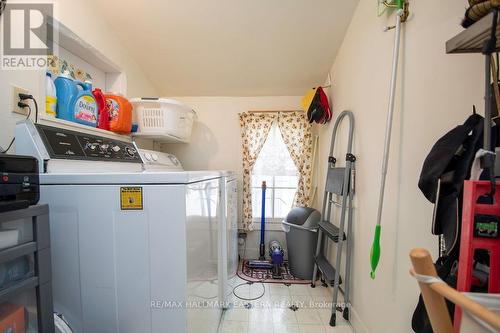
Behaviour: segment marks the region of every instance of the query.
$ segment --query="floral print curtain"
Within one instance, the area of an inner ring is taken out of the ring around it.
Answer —
[[[278,115],[274,113],[253,113],[248,112],[239,114],[243,149],[243,218],[242,225],[243,229],[249,231],[253,230],[252,205],[251,176],[251,172],[259,154]]]
[[[310,202],[309,194],[311,189],[312,159],[312,130],[305,113],[301,111],[295,112],[259,113],[246,112],[239,115],[241,130],[243,150],[243,215],[242,228],[248,231],[253,230],[252,204],[251,175],[253,167],[273,125],[276,122],[296,167],[299,173],[299,178],[297,190],[294,200],[294,206],[308,206]]]
[[[295,164],[299,173],[299,178],[297,190],[294,200],[294,206],[307,207],[310,203],[310,197],[312,178],[312,155],[313,145],[311,124],[308,121],[305,112],[299,111],[297,112],[287,112],[279,113],[278,121],[278,125],[285,143]]]

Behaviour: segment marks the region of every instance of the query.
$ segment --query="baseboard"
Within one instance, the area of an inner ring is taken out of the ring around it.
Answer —
[[[359,315],[353,306],[351,306],[350,311],[350,321],[352,326],[355,333],[369,333],[369,331],[365,324],[362,321]]]

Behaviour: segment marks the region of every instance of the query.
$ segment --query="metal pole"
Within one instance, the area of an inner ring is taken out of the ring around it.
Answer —
[[[390,88],[389,109],[387,114],[385,140],[383,158],[381,177],[376,227],[370,257],[371,271],[370,275],[373,280],[375,277],[375,273],[380,257],[380,243],[381,225],[385,188],[389,156],[393,117],[395,105],[395,98],[397,78],[398,60],[399,56],[400,36],[402,15],[404,14],[404,10],[398,10],[396,18],[395,39],[393,53],[392,75],[391,79]]]
[[[491,58],[491,54],[485,54],[485,110],[484,133],[484,139],[483,146],[486,151],[491,151],[491,92],[490,90],[491,86],[490,82]]]
[[[261,219],[261,223],[260,244],[260,255],[259,259],[261,260],[265,260],[265,215],[266,207],[265,209],[266,193],[266,183],[264,180],[262,183],[262,192]]]
[[[381,224],[382,211],[384,199],[385,186],[386,182],[386,177],[388,166],[392,129],[392,125],[395,106],[395,95],[397,80],[397,75],[399,52],[400,39],[401,21],[401,15],[398,14],[397,17],[395,35],[395,40],[393,52],[392,77],[391,76],[390,90],[389,107],[386,122],[386,128],[384,148],[381,178],[381,185],[380,189],[377,219],[377,225]]]

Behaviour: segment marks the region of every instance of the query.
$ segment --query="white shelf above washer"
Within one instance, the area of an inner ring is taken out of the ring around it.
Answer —
[[[125,74],[121,68],[99,50],[83,39],[62,23],[54,18],[52,26],[54,32],[56,52],[58,47],[60,47],[101,71],[105,75],[106,86],[101,88],[105,91],[114,91],[126,95],[127,78]],[[112,139],[124,141],[130,141],[134,138],[141,139],[163,143],[188,143],[189,141],[163,132],[133,133],[130,135],[121,135],[113,132],[91,127],[61,119],[48,116],[44,112],[40,112],[39,119],[40,123],[46,125],[106,137]]]
[[[55,55],[60,56],[59,50],[62,48],[68,53],[84,61],[84,62],[100,71],[105,79],[106,85],[102,87],[103,91],[115,91],[126,95],[127,80],[125,72],[115,63],[100,51],[75,33],[69,28],[54,17],[51,26],[53,30]],[[104,137],[116,140],[129,142],[132,140],[130,135],[122,135],[112,132],[49,116],[45,114],[43,104],[39,114],[39,122],[40,124]]]
[[[132,133],[132,137],[142,139],[147,139],[152,140],[156,142],[163,143],[189,143],[189,141],[188,140],[184,140],[174,136],[160,132],[154,132],[142,133],[136,132],[138,133]]]
[[[64,129],[76,131],[104,137],[116,140],[131,142],[131,135],[123,135],[119,134],[109,131],[84,125],[77,123],[61,119],[48,116],[42,113],[39,117],[39,124],[46,125]]]

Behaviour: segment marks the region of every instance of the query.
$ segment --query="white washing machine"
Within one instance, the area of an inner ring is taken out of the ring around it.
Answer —
[[[220,298],[223,302],[224,308],[229,308],[234,301],[233,294],[233,290],[237,283],[238,257],[238,186],[237,177],[235,173],[231,171],[222,171],[221,186],[222,193],[221,200],[223,208],[222,217],[222,222],[220,228],[220,240],[219,238],[221,252],[220,253],[221,260],[220,271]]]
[[[173,155],[156,152],[144,151],[141,156],[132,142],[118,140],[23,122],[16,126],[16,153],[38,157],[40,165],[41,202],[49,204],[53,274],[52,280],[55,311],[62,313],[75,332],[216,332],[221,318],[221,272],[224,265],[220,263],[224,238],[218,230],[226,219],[222,219],[223,211],[221,186],[225,181],[227,173],[215,172],[185,172]]]
[[[218,237],[217,241],[219,245],[218,261],[219,281],[219,296],[218,300],[223,308],[229,308],[234,304],[233,290],[237,282],[237,273],[239,261],[238,254],[238,182],[236,172],[226,170],[220,172],[221,178],[219,184],[220,192],[221,196],[220,201],[220,207],[221,211],[218,222],[218,234],[212,234],[212,237]],[[152,172],[171,171],[174,169],[182,170],[182,166],[175,156],[150,150],[140,149],[140,153],[144,162],[144,167],[146,171]],[[217,260],[215,254],[211,254],[212,261]],[[162,158],[167,159],[164,163],[160,163]],[[191,320],[197,321],[196,315]],[[203,317],[202,313],[199,317]]]
[[[223,308],[230,308],[233,304],[234,300],[233,295],[233,289],[236,285],[237,281],[237,273],[239,261],[238,254],[238,188],[237,175],[232,171],[220,171],[221,178],[219,185],[221,195],[220,202],[221,211],[218,230],[218,235],[212,234],[212,237],[218,237],[219,251],[218,255],[219,261],[218,269],[219,271],[219,296],[218,300]],[[182,167],[176,157],[172,155],[144,149],[139,149],[140,153],[142,157],[146,171],[153,172],[166,171],[175,169],[182,170]],[[158,163],[162,158],[167,160],[163,163]],[[213,254],[211,256],[212,260],[217,260]],[[196,322],[197,318],[191,318]]]

